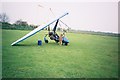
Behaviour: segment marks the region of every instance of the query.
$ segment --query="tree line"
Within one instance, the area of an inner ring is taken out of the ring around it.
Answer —
[[[7,13],[4,13],[0,14],[0,29],[5,29],[18,30],[32,30],[38,27],[39,26],[34,25],[30,25],[25,21],[21,20],[23,19],[18,20],[14,23],[13,24],[9,23],[9,17],[5,14]],[[76,33],[89,34],[96,35],[109,36],[113,36],[117,37],[120,36],[119,32],[118,34],[116,33],[110,33],[106,32],[108,33],[103,32],[99,32],[89,31],[84,31],[71,29],[70,27],[67,29],[63,29],[59,27],[57,29],[58,31],[69,32],[67,31]],[[43,29],[46,30],[48,30],[48,28]]]
[[[2,29],[6,29],[19,30],[32,30],[38,26],[34,25],[30,25],[25,21],[24,21],[21,19],[18,20],[14,23],[13,24],[9,23],[9,18],[6,13],[2,13],[1,15],[0,13],[0,28]]]
[[[38,27],[38,25],[30,25],[25,21],[24,21],[21,19],[20,19],[16,21],[14,21],[16,22],[12,24],[10,23],[9,22],[9,18],[6,13],[2,13],[1,15],[0,13],[0,27],[1,29],[5,29],[18,30],[32,30]],[[72,28],[64,29],[63,29],[59,27],[58,26],[57,30],[60,31],[66,32],[70,30]],[[46,30],[48,30],[48,28],[43,29]]]

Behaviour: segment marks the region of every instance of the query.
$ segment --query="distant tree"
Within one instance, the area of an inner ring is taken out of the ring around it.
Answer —
[[[3,13],[1,14],[0,15],[0,22],[9,22],[9,17],[5,14],[7,13]]]
[[[67,30],[65,29],[63,29],[63,32],[67,32]]]
[[[32,25],[28,25],[30,26],[34,28],[34,29],[38,27],[40,25],[36,25],[30,24]]]
[[[67,32],[67,29],[58,27],[57,30],[60,31]]]
[[[56,29],[59,31],[63,30],[59,27]]]
[[[6,22],[2,22],[2,29],[11,29],[11,25],[12,26],[10,23]]]
[[[29,24],[27,22],[22,20],[21,18],[19,21],[18,19],[15,23],[15,24],[23,26],[27,26]]]
[[[72,28],[68,27],[67,30],[70,31],[71,29]]]

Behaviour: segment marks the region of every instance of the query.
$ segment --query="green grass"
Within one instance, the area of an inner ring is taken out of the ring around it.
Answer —
[[[96,35],[82,34],[72,33],[68,33],[66,34],[70,42],[71,43],[67,46],[61,46],[57,44],[53,41],[50,41],[49,44],[45,44],[44,41],[42,45],[43,46],[38,46],[37,43],[38,39],[40,39],[43,41],[43,36],[48,32],[42,31],[22,42],[17,46],[11,46],[10,44],[16,40],[20,38],[30,31],[10,30],[3,30],[3,35],[2,40],[3,38],[2,45],[2,51],[3,49],[2,56],[2,65],[2,69],[3,73],[2,74],[3,78],[49,78],[117,78],[118,76],[118,37],[102,36]]]
[[[0,80],[2,77],[2,30],[0,28]]]

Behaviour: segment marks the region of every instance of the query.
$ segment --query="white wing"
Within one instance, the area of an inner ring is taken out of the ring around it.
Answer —
[[[56,18],[53,20],[49,22],[48,23],[48,24],[40,26],[27,34],[21,38],[11,44],[12,45],[14,45],[30,37],[40,31],[47,27],[49,25],[53,23],[59,19],[65,16],[66,15],[68,15],[68,13],[65,13],[65,14],[61,16]]]

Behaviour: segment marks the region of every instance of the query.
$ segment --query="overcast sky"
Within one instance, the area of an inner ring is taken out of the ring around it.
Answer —
[[[63,1],[59,2],[36,2],[32,1],[34,2],[4,2],[0,3],[3,6],[0,6],[0,13],[4,12],[9,16],[11,24],[12,22],[13,24],[16,20],[21,19],[28,22],[30,24],[40,25],[46,23],[50,20],[57,16],[62,16],[59,14],[64,14],[65,12],[69,12],[69,15],[68,15],[61,19],[65,23],[70,27],[73,29],[80,30],[98,31],[107,32],[111,32],[118,33],[118,3],[116,2],[86,2],[88,1],[82,2],[73,2],[75,1],[69,2],[70,1],[66,2]],[[50,9],[51,7],[51,11]]]

